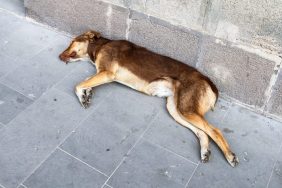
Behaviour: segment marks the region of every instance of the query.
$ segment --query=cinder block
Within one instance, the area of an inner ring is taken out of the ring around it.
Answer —
[[[260,46],[266,48],[276,50],[282,50],[282,37],[281,33],[282,27],[282,8],[282,1],[264,1],[250,0],[246,1],[238,0],[213,0],[210,4],[210,8],[207,10],[205,27],[204,29],[208,30],[212,35],[233,41],[240,41]]]
[[[150,15],[154,17],[162,19],[174,24],[194,29],[201,29],[205,14],[206,9],[208,5],[208,0],[179,0],[175,1],[167,0],[113,0],[101,0],[109,3],[129,8],[136,11],[141,12],[147,15]]]
[[[79,1],[68,1],[50,0],[42,1],[38,0],[30,1],[28,0],[26,4],[28,16],[64,31],[74,34],[79,34],[87,30],[92,29],[101,32],[104,36],[112,39],[116,39],[125,38],[125,36],[127,25],[126,21],[129,13],[127,9],[113,5],[103,2],[87,0]]]
[[[217,40],[211,37],[204,37],[202,43],[201,51],[199,57],[198,67],[215,82],[220,91],[232,97],[250,105],[254,105],[256,107],[262,107],[264,103],[265,97],[265,92],[270,82],[271,77],[276,63],[262,58],[254,54],[245,51],[241,49],[231,45],[230,43]]]
[[[278,115],[278,116],[282,117],[282,72],[281,70],[278,76],[277,80],[274,86],[272,91],[272,95],[267,106],[267,111],[271,113],[272,114]]]
[[[173,58],[181,61],[190,65],[195,66],[197,57],[199,41],[200,36],[196,33],[191,32],[174,26],[168,23],[153,17],[149,17],[143,14],[132,11],[130,18],[131,19],[130,28],[128,36],[129,40],[137,44],[147,48],[153,51]]]

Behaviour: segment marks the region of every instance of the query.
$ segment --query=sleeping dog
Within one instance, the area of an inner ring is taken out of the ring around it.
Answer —
[[[92,31],[88,31],[74,39],[66,50],[61,53],[59,58],[66,63],[81,60],[91,60],[96,67],[97,73],[91,77],[80,83],[75,88],[76,94],[82,106],[86,108],[90,105],[92,94],[92,88],[104,84],[112,82],[117,82],[151,96],[165,97],[167,100],[167,109],[170,115],[181,125],[188,128],[194,132],[199,139],[201,148],[201,158],[202,162],[207,162],[210,156],[209,143],[209,137],[219,146],[228,162],[233,168],[237,165],[239,161],[235,154],[231,151],[229,146],[222,134],[220,130],[208,123],[204,116],[206,112],[214,108],[216,102],[218,97],[218,90],[212,81],[194,68],[171,58],[151,52],[147,49],[124,40],[110,40],[102,37],[98,32]]]

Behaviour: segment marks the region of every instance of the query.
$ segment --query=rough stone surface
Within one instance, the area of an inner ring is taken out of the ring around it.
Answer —
[[[236,0],[217,0],[211,2],[210,8],[208,12],[205,25],[207,30],[213,35],[233,41],[239,40],[246,43],[250,43],[256,45],[261,46],[264,48],[278,50],[282,51],[282,36],[281,32],[282,28],[282,1],[264,1],[250,0],[246,1]]]
[[[25,4],[27,8],[27,15],[37,20],[48,24],[59,29],[69,32],[73,34],[80,34],[85,31],[91,29],[101,32],[105,36],[109,38],[115,39],[120,38],[125,38],[126,27],[126,20],[128,16],[128,10],[124,8],[108,4],[103,2],[87,0],[79,1],[56,1],[52,0],[42,1],[38,0],[32,1],[28,0]]]
[[[139,12],[132,11],[130,17],[131,21],[129,35],[128,39],[133,42],[161,54],[163,54],[178,60],[182,61],[187,64],[195,66],[197,57],[197,51],[199,47],[199,36],[195,33],[191,33],[186,30],[180,30],[166,22],[160,20],[152,17],[147,17],[146,15],[138,13]]]
[[[196,0],[180,0],[176,1],[164,0],[161,1],[157,0],[148,0],[150,1],[144,0],[137,1],[127,0],[103,0],[103,1],[126,7],[143,13],[149,15],[165,20],[172,23],[176,25],[180,25],[191,28],[200,28],[202,25],[206,7],[207,5],[207,0],[200,1]]]
[[[248,53],[236,47],[232,47],[228,42],[216,42],[216,39],[212,37],[204,37],[203,39],[201,51],[199,57],[199,68],[206,74],[214,81],[221,92],[250,105],[253,105],[257,107],[262,107],[264,103],[265,97],[265,92],[270,82],[270,79],[274,69],[276,63],[262,58],[250,53]]]
[[[279,116],[282,116],[282,72],[281,70],[278,76],[277,80],[274,86],[272,91],[272,95],[270,99],[267,107],[267,111],[271,113],[271,114],[275,114]]]

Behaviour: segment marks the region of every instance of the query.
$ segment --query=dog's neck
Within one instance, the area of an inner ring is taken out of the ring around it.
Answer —
[[[104,45],[110,41],[111,40],[101,37],[99,38],[93,42],[90,42],[88,46],[88,50],[87,51],[90,58],[93,62],[95,62],[96,56],[103,45]]]

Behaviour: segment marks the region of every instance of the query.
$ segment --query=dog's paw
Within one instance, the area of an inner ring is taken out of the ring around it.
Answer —
[[[236,167],[239,163],[239,160],[237,156],[233,153],[232,152],[228,158],[227,156],[227,160],[232,167]]]
[[[87,88],[89,89],[84,89],[78,90],[77,88],[76,93],[76,94],[81,104],[85,109],[89,107],[91,103],[92,95],[93,93],[91,88]]]
[[[204,150],[206,151],[201,151],[201,162],[203,163],[207,163],[208,162],[210,158],[211,152],[209,149]]]

